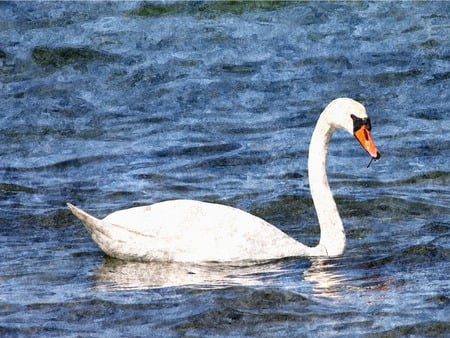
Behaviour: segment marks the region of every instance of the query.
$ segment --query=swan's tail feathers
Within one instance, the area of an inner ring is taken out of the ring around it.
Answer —
[[[99,232],[103,233],[102,228],[102,221],[94,217],[77,207],[69,203],[67,203],[67,205],[75,216],[82,221],[86,228],[88,232],[92,235],[97,232]]]
[[[119,226],[94,217],[77,207],[67,202],[67,205],[75,216],[80,219],[91,236],[93,240],[103,252],[112,257],[122,259],[135,260],[140,258],[139,254],[134,246],[125,246],[122,244],[130,240],[130,232]]]
[[[113,230],[114,226],[102,220],[98,219],[94,217],[77,207],[67,202],[67,205],[75,216],[80,219],[96,244],[108,255],[113,257],[117,257],[116,248],[116,242],[118,242],[114,239]]]

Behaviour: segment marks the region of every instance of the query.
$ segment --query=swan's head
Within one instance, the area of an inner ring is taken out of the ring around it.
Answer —
[[[380,158],[380,154],[373,141],[371,134],[371,123],[364,106],[355,100],[348,98],[339,98],[332,101],[326,108],[324,112],[328,121],[333,128],[346,130],[350,134],[354,135],[361,145],[369,154],[374,159]]]

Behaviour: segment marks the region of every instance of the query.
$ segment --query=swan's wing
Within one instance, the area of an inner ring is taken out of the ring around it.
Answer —
[[[93,229],[89,230],[93,238],[106,253],[111,254],[114,250],[114,257],[125,259],[190,261],[217,261],[262,260],[301,255],[305,254],[307,247],[291,238],[275,227],[261,219],[238,209],[222,205],[188,200],[175,200],[139,207],[114,212],[103,219],[99,230]],[[106,248],[96,240],[107,237],[108,247],[115,240],[114,248]],[[94,222],[95,229],[99,227],[98,222]],[[98,230],[102,235],[93,236]],[[86,220],[79,217],[86,226]],[[118,256],[117,251],[123,252]]]

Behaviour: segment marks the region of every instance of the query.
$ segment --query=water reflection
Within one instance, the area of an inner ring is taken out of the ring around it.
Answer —
[[[278,276],[287,270],[281,262],[275,263],[252,264],[244,265],[198,264],[158,262],[143,263],[141,262],[130,262],[109,258],[105,258],[103,263],[95,272],[94,278],[97,282],[95,286],[97,289],[108,290],[141,289],[145,289],[171,287],[190,287],[194,286],[198,288],[219,288],[239,285],[252,286],[261,286],[269,283]]]
[[[344,293],[342,292],[346,287],[346,279],[342,273],[337,269],[338,265],[335,261],[328,259],[313,259],[311,266],[303,272],[305,281],[311,282],[312,291],[315,295],[315,296],[331,298],[341,298]]]
[[[307,283],[307,289],[312,288],[314,295],[320,297],[335,298],[339,297],[345,284],[345,277],[339,272],[338,265],[335,261],[325,259],[285,260],[261,263],[255,263],[228,265],[215,263],[205,264],[172,263],[166,262],[129,262],[106,257],[101,266],[94,271],[95,288],[101,290],[147,289],[173,287],[220,288],[235,286],[280,286],[284,288],[302,288]]]

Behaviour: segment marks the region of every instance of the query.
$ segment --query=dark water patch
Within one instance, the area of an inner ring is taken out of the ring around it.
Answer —
[[[380,276],[373,276],[370,280],[362,279],[361,287],[366,291],[375,292],[386,292],[390,290],[400,290],[408,286],[409,282],[403,279],[387,278],[380,278]]]
[[[450,250],[431,244],[425,244],[423,245],[413,245],[395,254],[374,260],[361,264],[361,267],[368,268],[373,268],[382,267],[388,265],[393,265],[402,267],[403,269],[407,269],[407,266],[422,264],[438,264],[447,261],[450,257]]]
[[[164,67],[162,68],[152,66],[147,68],[142,68],[132,72],[124,76],[123,80],[121,76],[119,83],[115,86],[118,88],[132,88],[144,86],[154,86],[168,83],[187,77],[183,74],[177,74],[173,72],[169,69]]]
[[[418,158],[425,157],[442,156],[446,152],[450,150],[450,141],[444,140],[439,140],[437,139],[433,140],[425,140],[419,144],[411,143],[404,147],[401,146],[391,149],[389,155],[398,158]]]
[[[299,314],[284,312],[278,313],[274,312],[270,313],[254,313],[245,311],[241,311],[237,309],[224,307],[223,308],[206,311],[198,315],[186,318],[188,323],[172,327],[175,332],[181,332],[186,335],[195,334],[205,335],[228,334],[234,335],[240,332],[252,336],[264,330],[264,327],[277,331],[276,328],[282,323],[284,328],[295,325],[304,318]]]
[[[428,121],[439,121],[445,119],[444,115],[443,115],[441,110],[437,109],[426,109],[426,110],[414,112],[410,115],[411,117]],[[449,79],[450,77],[450,71],[449,73]]]
[[[18,325],[10,324],[11,327],[5,326],[0,326],[0,333],[4,337],[14,337],[35,336],[40,335],[49,337],[52,336],[65,335],[69,335],[69,331],[63,329],[61,330],[55,329],[40,325],[28,325],[25,327],[20,326],[22,325]]]
[[[92,299],[90,300],[83,300],[75,302],[68,302],[64,304],[59,315],[61,320],[69,322],[81,322],[86,320],[90,320],[94,318],[103,318],[103,320],[108,320],[105,318],[115,318],[115,320],[120,320],[125,318],[121,316],[125,313],[129,315],[129,311],[134,312],[134,311],[138,312],[153,307],[149,304],[141,304],[137,303],[129,304],[123,304],[111,301],[100,299]],[[52,308],[51,304],[42,304],[50,309]],[[142,316],[140,320],[145,320]]]
[[[350,61],[347,57],[343,56],[328,56],[324,57],[311,57],[298,60],[293,62],[294,67],[314,67],[318,66],[323,67],[327,67],[324,65],[328,63],[328,64],[336,69],[352,69],[353,67]]]
[[[202,187],[198,187],[194,186],[191,184],[172,184],[168,185],[165,185],[166,189],[169,191],[175,192],[173,193],[176,195],[180,194],[178,193],[183,193],[187,195],[189,193],[191,193],[197,191],[204,191],[204,188]]]
[[[362,179],[358,177],[344,174],[336,174],[332,175],[340,180],[333,180],[331,184],[333,188],[342,187],[357,187],[370,189],[400,187],[408,187],[412,186],[418,188],[426,187],[431,192],[433,188],[438,189],[448,185],[450,181],[450,172],[438,170],[440,171],[431,171],[392,181],[378,181]],[[398,204],[401,205],[405,204],[403,201]]]
[[[371,81],[381,84],[379,85],[390,86],[395,85],[412,78],[416,78],[423,73],[418,69],[412,69],[407,71],[391,72],[382,73],[367,77],[367,81]]]
[[[73,168],[79,168],[89,164],[116,159],[116,156],[107,156],[101,155],[99,156],[95,156],[79,157],[48,164],[43,165],[39,166],[29,167],[22,167],[8,168],[8,172],[38,172],[43,171],[43,172],[55,170],[53,171],[62,171],[67,170]]]
[[[39,219],[36,219],[37,223],[38,224],[44,227],[55,228],[63,228],[68,227],[73,225],[74,221],[73,214],[66,208],[62,209],[59,209],[50,213],[43,217],[39,217]]]
[[[231,306],[244,310],[260,309],[269,310],[273,309],[281,305],[295,305],[296,309],[301,304],[306,306],[315,304],[315,302],[300,294],[288,291],[264,289],[265,290],[258,290],[248,293],[247,291],[238,297],[231,299],[224,299],[220,301],[226,305]]]
[[[269,176],[269,178],[275,178],[283,180],[296,180],[294,181],[304,180],[305,178],[305,176],[298,172],[287,172],[289,173],[284,173],[280,175],[273,176]]]
[[[426,244],[424,245],[415,245],[405,250],[401,253],[402,257],[400,260],[404,262],[419,263],[428,263],[444,261],[448,260],[450,257],[450,250],[446,249],[430,244]]]
[[[369,227],[364,226],[364,227],[353,228],[349,229],[346,230],[346,236],[348,239],[352,239],[361,240],[362,238],[366,238],[371,234],[375,233],[376,229]],[[385,243],[388,244],[392,244],[390,241],[389,243]]]
[[[425,49],[432,49],[436,48],[440,46],[440,42],[435,39],[429,39],[425,41],[417,44],[417,47]]]
[[[246,135],[257,134],[261,133],[261,134],[273,132],[279,130],[279,127],[274,124],[269,126],[268,125],[254,124],[250,126],[247,126],[248,121],[244,121],[246,122],[238,126],[224,123],[222,128],[222,132],[231,135],[231,136],[236,135]]]
[[[202,313],[185,318],[185,323],[176,325],[171,329],[176,332],[181,332],[185,335],[189,335],[190,330],[194,332],[192,333],[200,332],[204,334],[210,334],[211,331],[218,332],[227,332],[229,333],[240,327],[246,319],[253,317],[245,313],[238,310],[227,308],[223,308],[221,309],[215,309],[202,312]]]
[[[344,217],[366,217],[370,216],[378,218],[389,218],[393,220],[406,217],[409,218],[415,216],[430,217],[430,215],[435,215],[449,211],[445,208],[436,206],[420,202],[415,202],[395,197],[384,197],[373,199],[369,199],[362,201],[357,201],[347,196],[335,196],[336,201],[340,211]]]
[[[385,67],[393,67],[400,68],[407,67],[411,65],[411,56],[409,52],[402,50],[395,49],[391,51],[377,52],[369,53],[365,55],[365,62],[370,65],[376,67],[382,65]],[[384,78],[387,75],[383,73],[376,76]]]
[[[31,139],[41,137],[39,138],[52,137],[55,139],[69,139],[75,137],[82,139],[86,139],[95,138],[100,136],[104,134],[103,131],[95,128],[89,129],[85,129],[81,131],[75,126],[75,123],[65,123],[61,127],[44,125],[40,126],[28,126],[22,129],[14,130],[9,130],[5,132],[5,136],[16,141],[20,138],[27,138]],[[72,114],[73,111],[70,112],[66,111],[67,114]]]
[[[60,129],[53,126],[44,126],[46,125],[36,126],[28,125],[21,128],[13,129],[6,129],[3,134],[4,137],[12,141],[12,144],[18,143],[23,139],[27,139],[30,141],[30,139],[37,138],[43,139],[41,132],[45,133],[45,135],[55,135],[55,137],[63,138],[72,135],[75,131],[70,128],[65,128]],[[32,142],[28,143],[32,145]]]
[[[158,172],[159,173],[144,173],[136,175],[137,178],[148,181],[157,182],[170,179],[170,176],[166,175],[163,174]]]
[[[259,10],[270,11],[278,9],[282,7],[293,5],[293,1],[209,1],[191,2],[162,3],[144,3],[137,8],[128,12],[128,14],[135,16],[152,17],[156,17],[180,14],[196,15],[203,18],[210,18],[222,14],[227,14],[240,15],[246,12]]]
[[[252,291],[244,288],[234,288],[236,296],[231,298],[227,297],[217,299],[215,307],[189,317],[184,319],[185,323],[173,326],[173,330],[187,334],[199,332],[205,334],[213,328],[215,333],[226,332],[242,332],[255,333],[265,326],[270,327],[282,322],[284,327],[308,320],[302,315],[308,312],[308,308],[315,305],[316,303],[299,294],[287,291],[273,290],[268,289]]]
[[[157,309],[151,304],[140,304],[136,303],[130,304],[123,304],[112,301],[97,299],[87,301],[82,299],[78,301],[69,301],[61,304],[49,303],[35,303],[24,307],[21,311],[24,319],[16,320],[16,324],[11,323],[7,326],[21,328],[20,332],[24,335],[28,331],[38,334],[55,334],[55,336],[67,336],[69,331],[78,335],[97,335],[99,328],[105,328],[110,326],[111,320],[122,327],[122,332],[127,331],[133,337],[136,333],[133,328],[138,327],[146,326],[147,334],[151,329],[146,314],[150,314]],[[41,320],[46,322],[39,329],[35,328],[33,324]],[[156,302],[159,307],[160,313],[165,311],[163,302]],[[86,326],[86,322],[96,321],[95,327],[90,325]],[[30,322],[27,326],[22,323],[28,319]]]
[[[347,186],[354,187],[375,188],[384,187],[393,187],[412,186],[410,185],[419,186],[423,185],[430,186],[447,186],[450,182],[450,172],[438,170],[439,171],[431,171],[415,175],[407,178],[403,178],[393,181],[387,181],[387,182],[363,179],[358,178],[360,177],[346,174],[333,174],[333,178],[339,179],[332,181],[332,186],[335,187]]]
[[[206,2],[200,5],[198,9],[203,15],[211,13],[212,14],[218,14],[227,13],[236,15],[240,15],[246,12],[263,10],[266,11],[271,11],[295,4],[295,2],[291,1],[216,1],[212,2]]]
[[[129,15],[136,16],[152,17],[157,16],[163,16],[167,15],[180,14],[185,11],[186,5],[182,2],[175,3],[169,3],[165,4],[157,3],[146,3],[139,6],[139,7],[128,12]]]
[[[429,302],[444,306],[449,306],[450,304],[450,297],[447,295],[438,295],[427,299],[426,301]]]
[[[405,325],[396,327],[392,329],[372,334],[368,334],[367,337],[414,337],[418,336],[431,337],[447,337],[450,333],[450,322],[430,321],[426,321],[428,322],[417,323],[413,325]]]
[[[138,126],[155,125],[157,126],[162,125],[167,122],[173,121],[171,120],[173,119],[169,116],[159,116],[155,114],[156,115],[150,116],[140,116],[134,121],[132,123]],[[144,108],[143,107],[143,112],[148,110]]]
[[[198,162],[197,164],[193,165],[193,167],[198,168],[214,168],[235,167],[248,166],[266,164],[275,161],[276,159],[268,157],[264,158],[257,156],[250,156],[234,155],[232,156],[223,156]]]
[[[439,186],[440,185],[446,185],[450,184],[450,172],[444,171],[431,171],[405,179],[394,182],[390,182],[389,185],[399,186],[408,185],[418,185],[426,183],[426,184]]]
[[[429,85],[442,85],[444,81],[448,81],[450,78],[450,72],[438,72],[440,73],[435,73],[431,75],[431,79],[426,80],[424,83],[424,84]]]
[[[416,24],[414,24],[409,27],[403,30],[401,33],[412,33],[420,31],[423,29],[423,26]]]
[[[224,144],[215,144],[205,145],[186,147],[174,147],[156,152],[155,155],[161,157],[186,156],[206,156],[212,154],[217,154],[224,153],[239,149],[241,148],[241,145],[237,143],[226,143]]]
[[[415,216],[424,218],[428,218],[432,215],[436,215],[448,213],[448,209],[446,208],[431,204],[419,202],[409,201],[404,199],[394,198],[382,198],[371,201],[374,204],[371,204],[375,211],[377,211],[379,216],[383,215],[388,217],[390,216],[394,219],[401,217],[411,217]]]
[[[127,191],[123,191],[117,190],[119,191],[115,191],[105,194],[105,199],[109,199],[113,200],[116,199],[118,200],[127,199],[131,201],[135,200],[132,198],[137,196],[136,192]]]
[[[5,194],[11,194],[23,192],[27,193],[31,193],[35,192],[35,189],[30,187],[15,184],[5,183],[0,183],[0,193]]]
[[[450,225],[449,223],[439,222],[431,222],[433,223],[424,224],[426,225],[422,226],[422,230],[432,234],[437,234],[446,233],[450,231]]]
[[[49,211],[34,214],[21,212],[16,213],[15,218],[22,226],[22,231],[28,235],[31,235],[35,230],[37,234],[44,234],[48,231],[55,231],[51,229],[62,229],[63,232],[65,228],[72,227],[75,223],[78,228],[78,223],[64,203],[59,203],[59,205],[55,205],[49,206]],[[62,235],[56,232],[51,235],[57,236]],[[36,237],[35,240],[40,241],[40,237]]]
[[[298,224],[303,219],[311,220],[315,216],[314,212],[312,199],[309,197],[294,195],[280,195],[277,199],[259,207],[250,209],[250,213],[257,215],[271,223],[278,224]],[[317,234],[318,230],[318,227],[310,227],[311,234]]]
[[[258,64],[254,63],[244,63],[240,64],[221,64],[217,65],[210,69],[210,71],[214,76],[218,76],[221,73],[229,73],[237,75],[250,75],[258,71]]]
[[[20,336],[25,334],[26,333],[22,333],[20,329],[12,327],[4,326],[5,325],[0,325],[0,334],[4,337],[20,337]],[[27,329],[26,331],[28,331]]]
[[[219,32],[217,32],[213,35],[212,33],[211,35],[208,39],[208,40],[211,44],[222,45],[228,43],[232,44],[231,43],[233,42],[233,38],[230,35],[221,33]],[[214,31],[212,30],[206,29],[205,32],[206,33],[210,33]]]
[[[181,60],[176,60],[175,63],[177,66],[186,67],[194,67],[199,65],[199,61],[198,60],[180,59]]]
[[[116,62],[121,60],[121,56],[84,47],[59,47],[55,48],[45,47],[35,47],[32,51],[32,59],[38,64],[42,66],[49,66],[57,68],[72,64],[82,64],[96,61],[106,63]]]
[[[358,176],[353,176],[346,174],[339,174],[333,173],[332,175],[333,179],[331,183],[332,187],[335,188],[346,186],[353,187],[361,187],[370,189],[374,188],[383,187],[389,184],[383,182],[374,180],[366,179],[362,179]]]

